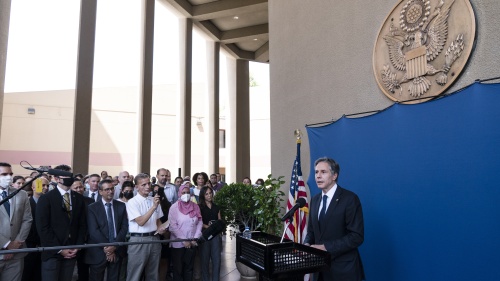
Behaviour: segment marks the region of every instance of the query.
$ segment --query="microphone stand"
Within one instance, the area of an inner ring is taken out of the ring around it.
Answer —
[[[18,193],[27,186],[32,184],[33,181],[42,176],[42,173],[38,172],[40,173],[34,177],[29,181],[24,183],[22,187],[9,194],[7,197],[0,201],[0,206],[4,204],[5,202],[9,200],[13,197],[17,195],[17,193]],[[11,186],[7,187],[8,188]]]
[[[293,217],[295,216],[291,216],[290,218],[286,220],[286,224],[281,238],[280,243],[283,243],[284,237],[287,229],[289,225],[289,224],[293,222]]]

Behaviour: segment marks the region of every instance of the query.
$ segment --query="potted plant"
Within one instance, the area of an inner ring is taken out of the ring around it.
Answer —
[[[231,234],[234,236],[247,225],[251,231],[260,230],[267,233],[278,235],[283,227],[280,218],[280,214],[282,210],[281,203],[285,194],[280,190],[280,186],[284,183],[282,176],[277,179],[269,175],[263,186],[256,186],[246,185],[242,183],[232,183],[225,186],[217,192],[214,198],[214,202],[220,207],[222,219],[235,230]]]
[[[283,226],[280,219],[280,214],[282,209],[281,203],[285,194],[280,190],[280,186],[284,183],[283,177],[275,178],[269,175],[263,186],[256,186],[246,185],[242,183],[232,183],[224,187],[215,194],[214,201],[220,208],[222,218],[230,227],[230,236],[231,238],[243,230],[245,226],[249,227],[251,231],[259,230],[270,234],[279,235]],[[241,275],[247,278],[256,278],[256,272],[242,264],[237,263],[237,267]]]
[[[240,227],[249,226],[252,230],[254,227],[254,221],[253,210],[255,203],[253,200],[256,190],[251,186],[235,182],[237,183],[231,183],[225,186],[216,192],[214,199],[215,204],[219,206],[221,210],[221,216],[222,218],[230,228],[231,238],[239,232],[240,232]]]
[[[284,193],[280,189],[281,185],[284,184],[283,176],[278,177],[278,179],[272,178],[272,175],[268,175],[268,177],[265,181],[264,185],[255,187],[256,191],[253,197],[255,207],[253,213],[254,217],[256,218],[257,224],[254,230],[260,230],[266,233],[279,236],[283,228],[283,223],[280,221],[282,208],[280,203],[284,201]]]

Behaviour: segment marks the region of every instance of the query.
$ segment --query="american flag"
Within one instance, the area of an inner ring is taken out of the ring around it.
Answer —
[[[294,206],[297,199],[303,196],[307,200],[307,193],[302,176],[301,166],[300,159],[300,139],[297,142],[297,153],[296,158],[294,162],[290,183],[289,196],[287,204],[287,212]],[[309,211],[307,202],[306,205],[297,212],[295,213],[294,217],[293,222],[289,224],[285,232],[285,238],[286,238],[298,243],[302,243],[307,233],[307,215]]]

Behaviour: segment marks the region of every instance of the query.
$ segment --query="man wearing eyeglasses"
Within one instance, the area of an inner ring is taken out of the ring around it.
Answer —
[[[88,214],[87,218],[89,235],[88,244],[120,242],[125,242],[127,231],[128,233],[128,222],[125,203],[113,199],[114,193],[113,181],[109,180],[102,180],[98,185],[100,197],[103,199],[88,206]],[[119,252],[123,251],[123,247],[108,246],[106,247],[94,247],[87,250],[85,261],[90,267],[90,280],[104,280],[104,274],[107,270],[107,276],[106,280],[111,281],[119,280],[119,275],[121,262]]]
[[[39,199],[37,204],[36,217],[36,224],[42,247],[47,247],[77,245],[84,244],[85,238],[87,232],[86,219],[86,209],[82,195],[76,192],[72,192],[70,188],[74,181],[73,176],[54,176],[57,186]],[[46,251],[42,252],[42,280],[52,280],[71,281],[76,261],[76,255],[79,249],[65,249],[57,251]],[[59,165],[53,169],[70,172],[72,168],[67,165]]]

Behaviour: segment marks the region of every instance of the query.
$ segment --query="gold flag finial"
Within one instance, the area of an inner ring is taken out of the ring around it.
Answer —
[[[296,141],[297,143],[301,143],[301,138],[302,134],[300,130],[301,129],[297,129],[295,130],[294,131],[294,136],[296,137]]]

